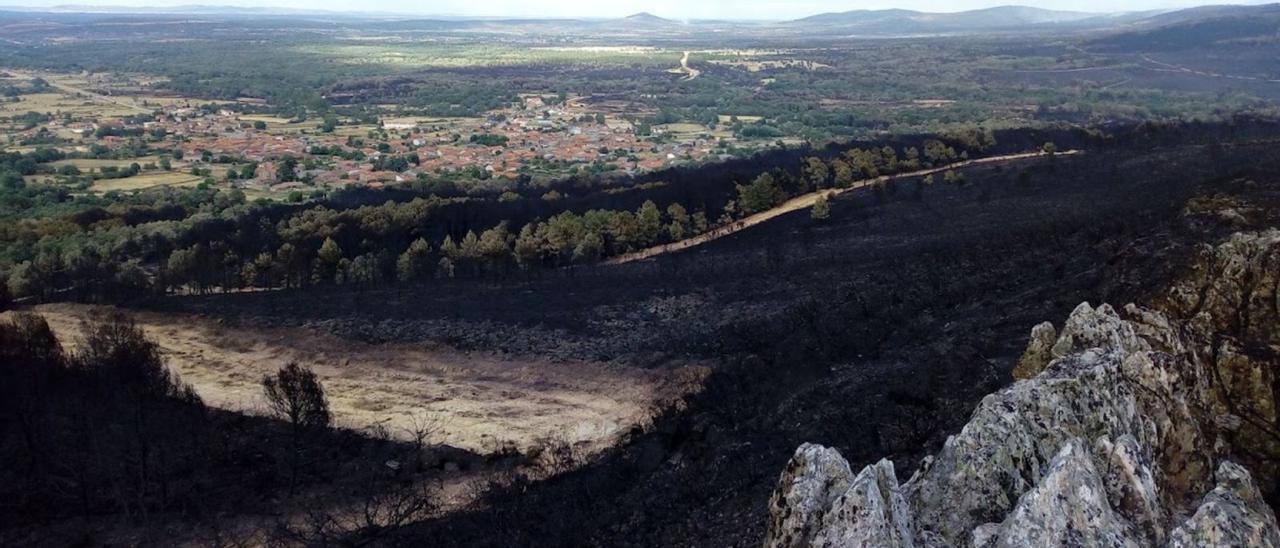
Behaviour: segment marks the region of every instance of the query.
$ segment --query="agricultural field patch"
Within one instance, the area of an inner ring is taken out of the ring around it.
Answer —
[[[426,68],[447,68],[526,65],[548,63],[627,65],[638,63],[648,65],[677,65],[681,52],[642,48],[586,48],[542,47],[520,48],[515,47],[429,44],[379,44],[347,43],[332,45],[315,45],[298,48],[301,53],[319,55],[343,64],[384,66],[403,69]]]
[[[191,174],[174,171],[167,172],[163,171],[145,172],[131,177],[114,179],[100,179],[95,181],[91,188],[92,191],[103,193],[113,191],[133,191],[165,186],[194,186],[203,181],[204,177],[196,176]]]
[[[154,164],[160,161],[160,156],[156,155],[147,156],[129,159],[94,159],[80,158],[61,160],[49,164],[55,168],[71,164],[82,171],[107,167],[125,168],[135,163],[142,165],[150,163]],[[173,167],[177,168],[181,165],[176,163]]]

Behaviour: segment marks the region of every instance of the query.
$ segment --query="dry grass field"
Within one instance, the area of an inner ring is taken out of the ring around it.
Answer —
[[[204,178],[187,173],[176,171],[150,171],[132,177],[113,179],[102,179],[95,181],[91,188],[93,192],[127,191],[140,190],[164,186],[193,186],[202,182]]]
[[[382,425],[394,436],[406,436],[416,422],[429,421],[441,428],[436,441],[484,453],[512,444],[523,450],[542,440],[566,441],[587,452],[612,444],[618,435],[649,420],[653,409],[697,386],[704,372],[699,366],[667,371],[644,370],[601,363],[572,363],[475,353],[467,354],[415,344],[370,345],[302,329],[245,330],[222,326],[213,321],[185,315],[141,313],[134,316],[149,336],[158,341],[170,367],[211,406],[262,414],[264,407],[260,384],[262,376],[293,360],[310,367],[321,377],[338,425],[358,429]],[[63,304],[39,306],[35,311],[46,317],[65,345],[74,346],[83,320],[107,312],[101,307]]]
[[[654,131],[669,134],[677,139],[684,140],[700,138],[736,140],[732,132],[719,126],[713,130],[704,125],[695,123],[673,123],[653,126]]]
[[[266,132],[277,135],[286,135],[307,132],[318,132],[322,121],[321,119],[310,119],[300,122],[292,122],[289,118],[267,115],[243,115],[238,118],[244,122],[255,122],[260,121],[266,123]]]
[[[86,171],[90,169],[100,169],[104,167],[109,167],[126,168],[134,163],[141,165],[149,163],[157,163],[161,160],[159,155],[152,155],[143,157],[124,159],[97,159],[79,158],[62,160],[50,163],[50,165],[56,168],[65,165],[73,165],[82,171]],[[175,168],[182,164],[174,163]]]
[[[44,113],[69,113],[75,116],[93,116],[105,118],[121,117],[138,114],[138,109],[128,107],[115,104],[99,102],[85,97],[76,97],[68,93],[53,91],[55,92],[22,95],[17,102],[0,102],[0,117],[7,117],[32,111]]]

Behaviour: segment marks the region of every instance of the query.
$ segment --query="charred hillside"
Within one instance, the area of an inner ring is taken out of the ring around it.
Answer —
[[[601,357],[658,367],[691,356],[721,360],[703,392],[615,450],[551,480],[496,489],[473,509],[400,531],[400,542],[451,545],[698,545],[757,544],[765,535],[768,499],[777,475],[796,446],[811,441],[837,448],[855,468],[888,455],[904,476],[958,428],[982,396],[1010,383],[1010,372],[1025,347],[1026,328],[1048,317],[1064,317],[1080,302],[1147,302],[1188,268],[1196,245],[1219,240],[1240,228],[1276,226],[1280,195],[1274,175],[1280,162],[1268,140],[1248,139],[1211,146],[1178,143],[1172,137],[1158,146],[1120,147],[1047,163],[974,168],[955,184],[916,185],[908,182],[835,200],[829,220],[819,223],[802,211],[686,253],[630,265],[568,270],[512,283],[458,283],[421,291],[398,289],[333,292],[320,297],[286,293],[172,300],[169,305],[251,324],[289,322],[325,327],[352,336],[392,340],[438,339],[479,349],[491,344],[512,352],[548,352],[566,359]]]

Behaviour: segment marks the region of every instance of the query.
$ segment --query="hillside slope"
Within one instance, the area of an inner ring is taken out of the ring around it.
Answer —
[[[1258,6],[1214,6],[1184,10],[1155,16],[1142,20],[1129,27],[1122,27],[1117,33],[1093,40],[1090,45],[1110,51],[1131,51],[1162,52],[1195,48],[1250,45],[1274,48],[1277,33],[1280,29],[1280,3]]]

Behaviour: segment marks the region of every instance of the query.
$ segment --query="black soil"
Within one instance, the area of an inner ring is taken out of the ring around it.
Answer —
[[[1273,144],[1164,145],[1158,148],[1118,147],[1081,156],[967,170],[964,184],[908,182],[835,200],[831,218],[820,224],[803,211],[684,253],[632,265],[576,269],[503,280],[442,282],[416,287],[370,288],[170,299],[152,306],[205,313],[246,325],[308,325],[368,341],[429,341],[479,350],[548,355],[567,360],[613,360],[649,368],[697,357],[717,364],[704,392],[577,471],[546,481],[496,491],[474,509],[397,532],[390,543],[450,546],[759,546],[767,522],[766,503],[779,473],[797,445],[807,441],[835,446],[857,467],[888,456],[904,476],[962,425],[981,396],[1003,387],[1033,325],[1047,319],[1059,324],[1082,301],[1120,304],[1151,301],[1186,265],[1195,247],[1241,229],[1211,215],[1185,215],[1191,197],[1222,194],[1263,208],[1250,226],[1275,226],[1280,208],[1280,160]]]

